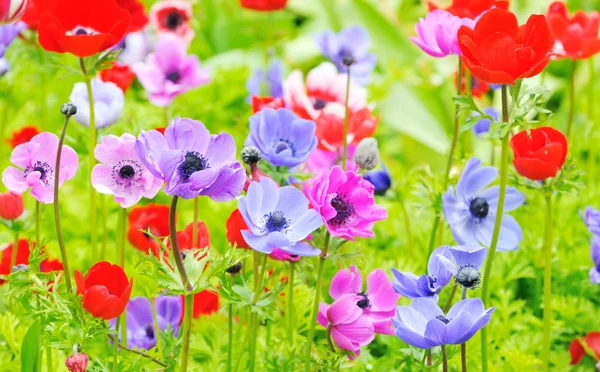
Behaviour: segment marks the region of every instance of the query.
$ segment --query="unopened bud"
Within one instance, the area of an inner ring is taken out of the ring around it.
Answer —
[[[67,102],[61,106],[61,113],[66,116],[72,116],[76,114],[77,112],[77,107],[73,104],[71,102]]]
[[[356,62],[355,58],[351,55],[344,55],[342,58],[342,63],[347,67],[349,67]]]
[[[257,147],[249,145],[251,146],[244,146],[241,151],[241,157],[243,162],[248,165],[253,165],[257,163],[261,160],[261,153],[260,151]]]
[[[478,286],[480,282],[481,275],[478,269],[472,266],[465,266],[460,268],[455,276],[456,282],[466,288],[474,288]]]
[[[378,146],[376,138],[368,137],[361,140],[356,149],[354,158],[359,167],[366,170],[371,170],[375,168],[380,162],[380,158]]]
[[[77,353],[70,356],[66,359],[65,364],[67,368],[70,372],[85,372],[88,364],[89,358],[85,353]]]
[[[240,272],[242,268],[242,264],[243,263],[239,262],[235,264],[226,269],[226,272],[230,274],[236,274]]]
[[[15,272],[20,271],[27,272],[29,271],[29,267],[25,264],[19,264],[14,266],[13,265],[12,271]]]

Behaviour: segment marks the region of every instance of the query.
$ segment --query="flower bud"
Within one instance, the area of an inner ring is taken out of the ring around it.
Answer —
[[[242,268],[242,264],[243,263],[239,262],[235,264],[226,269],[226,272],[233,275],[239,273]]]
[[[13,265],[12,271],[15,272],[20,271],[27,272],[29,271],[29,267],[25,264],[19,264],[14,266]]]
[[[251,146],[244,146],[241,151],[241,157],[243,162],[248,165],[253,165],[257,163],[261,160],[261,155],[260,151],[257,147],[253,146],[249,145]]]
[[[391,186],[392,180],[390,175],[383,163],[380,170],[372,170],[365,173],[364,178],[366,180],[373,184],[375,191],[374,190],[375,195],[384,195]]]
[[[73,104],[71,102],[67,102],[61,106],[61,113],[66,116],[72,116],[76,114],[77,112],[77,107]]]
[[[27,7],[29,0],[2,0],[0,3],[0,7],[2,11],[0,13],[0,25],[4,24],[13,23],[19,20],[25,11]]]
[[[356,62],[355,58],[351,55],[344,55],[342,58],[342,63],[347,67],[349,67]]]
[[[10,192],[0,193],[0,218],[7,220],[12,220],[16,219],[22,215],[24,209],[23,202],[23,198],[21,195]]]
[[[65,364],[67,368],[70,372],[85,372],[88,364],[89,358],[85,353],[76,353],[70,356],[66,359]]]
[[[380,161],[379,151],[378,147],[377,140],[371,137],[367,137],[360,141],[356,149],[354,158],[356,163],[363,169],[370,170],[374,169],[378,165]]]
[[[460,268],[455,276],[456,282],[466,288],[474,288],[478,286],[480,282],[480,273],[475,267],[471,266],[465,266]]]

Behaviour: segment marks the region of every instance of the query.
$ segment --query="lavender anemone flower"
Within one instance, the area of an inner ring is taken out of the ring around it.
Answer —
[[[200,63],[197,56],[186,54],[187,48],[184,40],[174,34],[168,33],[160,36],[153,53],[149,54],[144,63],[137,63],[132,66],[132,70],[137,76],[141,84],[149,93],[148,98],[150,102],[157,106],[164,107],[168,106],[177,95],[184,93],[188,90],[210,82],[208,70],[200,68]]]
[[[348,68],[344,63],[344,59],[348,60],[349,58],[354,61],[351,66],[351,78],[362,85],[368,84],[376,64],[376,56],[369,52],[371,41],[368,32],[363,27],[357,26],[351,26],[342,30],[337,34],[331,31],[326,31],[313,37],[324,55],[335,64],[339,71],[347,74]]]
[[[95,125],[97,129],[100,129],[116,123],[122,116],[124,104],[124,93],[114,82],[105,82],[99,79],[93,79],[91,82],[95,113]],[[76,121],[85,126],[89,127],[90,123],[90,110],[87,87],[84,82],[77,82],[74,86],[69,99],[77,108],[77,112],[74,117]]]
[[[32,138],[29,142],[18,145],[12,151],[10,161],[17,167],[11,166],[7,167],[2,175],[2,180],[5,186],[14,193],[21,194],[31,188],[31,194],[38,201],[45,204],[52,203],[54,199],[54,176],[59,138],[54,133],[42,132]],[[69,146],[63,145],[61,156],[59,186],[69,179],[73,178],[78,168],[78,158],[76,152]]]
[[[290,110],[284,108],[275,110],[270,108],[264,108],[250,117],[250,132],[248,137],[245,142],[245,146],[255,146],[260,150],[262,157],[275,166],[295,167],[306,160],[312,151],[316,148],[318,141],[315,135],[316,124],[312,121],[303,119],[299,117]]]
[[[489,129],[492,123],[492,120],[486,118],[482,118],[473,125],[472,128],[473,133],[480,136],[489,132]],[[494,120],[494,121],[498,121],[499,116],[499,112],[493,107],[489,107],[483,110],[484,113],[491,116]],[[480,114],[476,113],[474,114],[477,116]]]
[[[248,100],[249,103],[252,96],[270,96],[274,98],[283,98],[283,64],[278,60],[272,60],[269,65],[265,76],[264,69],[256,69],[246,83],[246,87],[249,93]],[[267,88],[266,92],[262,92],[261,88],[264,82]]]
[[[451,54],[456,55],[462,55],[461,51],[458,45],[457,35],[458,31],[461,26],[466,26],[470,28],[474,28],[476,22],[471,19],[457,17],[444,10],[435,10],[428,13],[425,18],[420,18],[415,28],[418,37],[411,37],[411,40],[426,53],[434,57],[444,57]]]
[[[480,282],[480,270],[485,261],[487,254],[487,248],[479,246],[455,246],[450,248],[450,251],[454,257],[454,261],[450,261],[446,257],[440,256],[439,258],[442,264],[444,264],[448,270],[454,274],[456,282],[465,288],[476,288]]]
[[[595,235],[600,236],[600,211],[597,210],[590,206],[586,206],[585,213],[581,212],[581,216],[584,220],[588,229],[591,233]]]
[[[154,323],[152,307],[149,299],[145,297],[136,297],[129,300],[126,308],[127,342],[128,346],[149,350],[156,346],[158,334],[156,324]],[[156,319],[159,330],[163,331],[172,330],[174,335],[177,335],[180,325],[183,308],[181,297],[177,296],[165,296],[159,295],[154,301],[156,312]],[[112,319],[109,324],[114,328],[116,320]]]
[[[227,201],[233,199],[242,191],[246,176],[244,171],[239,162],[235,160],[236,151],[234,139],[227,132],[212,136],[201,122],[190,119],[176,117],[162,135],[158,130],[142,131],[135,143],[135,150],[140,159],[153,175],[166,182],[165,192],[169,195],[175,195],[188,199],[203,195],[207,196],[216,201]]]
[[[117,50],[121,48],[121,50],[118,56],[119,61],[131,66],[139,62],[143,62],[152,49],[152,44],[151,42],[152,34],[149,28],[144,29],[139,31],[126,34],[125,36],[113,49]]]
[[[395,327],[395,333],[400,339],[410,345],[424,349],[428,349],[443,345],[464,343],[472,337],[491,320],[491,316],[496,307],[486,310],[480,298],[464,299],[454,304],[446,316],[435,300],[428,298],[418,298],[413,300],[410,306],[397,306],[396,315],[392,320]]]
[[[383,196],[391,186],[392,180],[390,174],[385,166],[382,161],[381,165],[381,169],[368,171],[364,174],[364,179],[370,182],[374,186],[375,190],[375,195]]]
[[[9,69],[9,65],[4,56],[7,48],[20,33],[24,29],[26,28],[26,24],[22,22],[12,23],[13,24],[0,25],[0,76],[4,75]]]
[[[467,163],[455,190],[451,185],[443,198],[443,212],[455,239],[460,245],[479,245],[490,246],[494,229],[499,193],[499,186],[486,187],[496,179],[498,173],[497,169],[491,166],[481,167],[481,161],[472,157]],[[523,237],[521,227],[513,217],[505,213],[502,218],[502,222],[497,247],[499,251],[505,251],[516,250]],[[504,208],[504,212],[509,212],[517,208],[524,203],[526,197],[513,187],[507,187]]]
[[[163,182],[160,178],[154,176],[140,160],[135,151],[136,138],[128,133],[121,136],[108,135],[101,138],[101,143],[97,145],[94,151],[95,158],[101,163],[94,166],[92,173],[92,185],[98,192],[113,195],[116,202],[120,203],[122,208],[128,208],[136,204],[142,197],[153,198],[158,192],[162,186]]]
[[[591,241],[591,254],[592,262],[594,263],[594,267],[590,268],[589,275],[591,281],[596,284],[600,284],[600,237],[594,236]]]
[[[314,256],[319,254],[320,250],[313,247],[308,243],[304,241],[310,234],[322,225],[321,217],[316,210],[308,208],[308,200],[299,190],[291,186],[279,187],[271,178],[264,178],[259,182],[252,182],[249,187],[247,195],[240,198],[238,204],[239,210],[249,230],[242,230],[242,234],[245,240],[252,249],[270,255],[276,247],[290,254],[301,256]]]
[[[401,272],[395,269],[390,270],[394,276],[393,287],[395,291],[403,296],[410,298],[431,297],[437,297],[437,295],[445,286],[449,284],[452,278],[452,272],[448,268],[446,262],[442,261],[444,258],[454,263],[454,257],[451,252],[449,246],[441,246],[434,250],[429,258],[428,267],[428,274],[423,274],[419,277],[413,273],[407,272]]]

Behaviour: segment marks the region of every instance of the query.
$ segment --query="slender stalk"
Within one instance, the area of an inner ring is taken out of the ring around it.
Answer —
[[[569,141],[572,129],[574,113],[575,100],[575,83],[576,63],[576,59],[572,59],[571,70],[569,86],[569,105],[568,118],[567,125],[566,136]]]
[[[552,201],[551,199],[552,195],[550,191],[549,193],[544,194],[546,206],[545,231],[544,248],[543,252],[544,258],[544,280],[543,284],[544,298],[543,321],[544,331],[543,330],[542,367],[542,371],[550,371],[550,366],[549,365],[551,341],[551,324],[552,318],[551,301],[552,289],[551,291],[552,261]]]
[[[9,114],[11,107],[11,94],[12,86],[9,86],[6,91],[6,96],[4,108],[2,117],[2,121],[0,123],[0,138],[3,138],[4,136],[5,129],[8,121]]]
[[[11,259],[10,269],[9,272],[12,272],[13,268],[16,264],[18,248],[19,238],[19,233],[17,232],[15,232],[14,242],[13,247]]]
[[[156,348],[158,351],[162,353],[162,338],[160,333],[161,331],[159,324],[157,320],[156,303],[155,305],[156,298],[157,297],[153,298],[152,298],[150,302],[151,304],[153,319],[153,323],[155,328]]]
[[[117,317],[116,321],[115,330],[115,335],[113,339],[113,365],[112,372],[117,372],[119,371],[118,364],[118,351],[119,349],[118,334],[120,326],[120,322],[121,318]]]
[[[36,200],[35,205],[35,243],[39,245],[40,239],[40,202]]]
[[[498,204],[492,238],[484,270],[482,290],[482,300],[485,305],[488,305],[489,295],[489,287],[491,271],[499,237],[500,230],[504,209],[504,205],[506,192],[510,133],[507,133],[502,140],[501,155],[500,184]],[[481,329],[482,348],[481,346],[482,356],[482,371],[487,372],[488,368],[488,354],[487,331],[486,327]],[[508,94],[507,85],[502,85],[502,116],[505,123],[509,121],[508,100]]]
[[[443,309],[444,313],[447,313],[450,308],[452,304],[453,299],[457,290],[458,284],[455,284],[452,289],[452,291],[450,295],[446,304]]]
[[[292,364],[291,369],[293,372],[295,369],[295,333],[294,310],[293,299],[294,289],[295,263],[293,260],[290,264],[290,274],[288,280],[289,287],[288,292],[288,308],[286,314],[288,318],[289,322],[289,327],[288,340],[292,350],[290,359]]]
[[[198,236],[198,232],[197,225],[198,221],[199,205],[199,200],[197,196],[194,200],[193,205],[194,203],[193,210],[193,219],[192,240],[192,247],[197,248],[201,248],[199,247]]]
[[[194,294],[186,294],[184,298],[185,305],[184,306],[184,316],[182,325],[183,331],[182,337],[183,341],[180,370],[183,372],[187,371],[189,359],[189,351],[192,323],[194,300]]]
[[[594,59],[592,56],[589,60],[590,68],[590,74],[588,94],[589,101],[588,102],[588,119],[591,124],[591,132],[593,135],[596,131],[595,118],[595,66]],[[596,176],[595,175],[596,170],[597,146],[593,145],[589,146],[588,167],[588,184],[595,185]]]
[[[109,339],[113,341],[113,343],[116,343],[118,347],[122,350],[133,353],[147,359],[152,361],[162,367],[167,367],[169,366],[165,363],[157,359],[146,354],[145,351],[141,351],[136,349],[132,349],[125,346],[119,343],[115,342],[115,337],[111,335],[108,335]]]
[[[327,257],[327,253],[331,237],[327,232],[325,240],[325,246],[322,253],[319,257],[319,261],[317,279],[315,290],[315,292],[312,315],[310,323],[310,329],[308,335],[306,346],[305,355],[305,372],[311,372],[311,348],[316,324],[316,320],[319,309],[319,304],[323,281],[324,264]]]
[[[102,223],[102,243],[100,255],[100,259],[103,260],[105,259],[107,245],[108,243],[108,232],[107,225],[108,221],[107,220],[108,218],[106,204],[105,198],[106,199],[105,195],[100,195],[100,204]]]
[[[404,224],[409,254],[410,257],[414,257],[414,248],[412,231],[410,218],[405,204],[404,198],[400,197],[399,199],[399,203],[404,221]]]
[[[329,324],[326,329],[327,339],[328,345],[333,353],[336,353],[336,350],[331,338],[331,324]]]
[[[249,370],[254,372],[256,360],[256,345],[259,319],[256,313],[252,312],[251,316],[250,325],[250,340],[249,338],[250,345],[249,349],[250,353],[249,358]],[[259,276],[255,276],[255,290],[252,305],[256,305],[261,294],[263,285],[262,284],[265,272],[266,272],[266,266],[267,255],[263,253],[263,261]],[[260,258],[257,253],[255,256],[255,261],[258,261]]]
[[[347,156],[348,144],[347,140],[349,123],[349,95],[351,78],[350,67],[349,65],[347,68],[347,82],[346,86],[345,109],[345,115],[343,133],[343,147],[342,164],[342,168],[345,172],[346,168]]]
[[[467,372],[467,366],[466,347],[466,343],[462,343],[461,346],[461,364],[462,372]],[[462,300],[463,298],[463,300],[467,298],[467,287],[463,287]]]
[[[87,70],[83,58],[79,59],[81,71],[82,71],[87,89],[90,115],[89,116],[89,171],[89,179],[91,179],[91,175],[95,162],[94,151],[96,144],[96,140],[95,109],[91,82],[87,75]],[[90,213],[89,217],[90,221],[91,243],[91,247],[94,257],[97,257],[97,240],[96,221],[97,217],[96,212],[96,193],[90,182],[90,202],[89,209]]]
[[[443,372],[448,372],[448,363],[447,356],[446,352],[445,345],[441,345],[442,359]]]
[[[120,248],[120,265],[125,271],[125,249],[127,218],[127,208],[121,208],[120,226],[120,240],[119,244]],[[127,347],[127,321],[125,312],[120,316],[122,325],[121,328],[121,342]]]
[[[46,364],[47,368],[47,372],[52,372],[53,370],[53,364],[52,351],[51,347],[47,346],[46,349],[46,360],[47,358]]]
[[[230,372],[232,369],[232,360],[233,338],[233,302],[228,305],[228,322],[229,332],[228,345],[227,362],[227,366],[226,371]],[[235,285],[235,277],[233,274],[231,277],[231,286]]]
[[[61,228],[59,206],[59,189],[60,167],[60,163],[62,155],[62,150],[67,129],[68,123],[70,119],[70,115],[65,115],[65,119],[58,145],[54,174],[54,215],[57,238],[61,253],[64,269],[64,275],[67,289],[70,293],[72,289],[68,258]],[[40,225],[36,223],[36,225]]]

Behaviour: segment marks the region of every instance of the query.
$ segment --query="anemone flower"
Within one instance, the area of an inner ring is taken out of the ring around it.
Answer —
[[[594,236],[591,242],[591,258],[594,265],[589,272],[589,276],[591,281],[596,284],[600,284],[600,237]]]
[[[600,236],[600,211],[597,210],[590,206],[586,206],[585,213],[581,212],[581,215],[588,229],[592,234]]]
[[[391,175],[385,166],[382,161],[380,169],[368,171],[364,174],[364,179],[370,182],[375,187],[374,193],[381,196],[385,195],[390,188],[392,183]]]
[[[455,239],[460,245],[479,245],[490,246],[494,229],[499,193],[499,186],[486,187],[497,178],[498,173],[497,169],[491,166],[481,167],[481,161],[472,157],[467,163],[455,190],[451,185],[443,198],[443,211]],[[506,213],[502,217],[502,221],[498,243],[498,251],[509,251],[518,249],[518,245],[523,237],[521,227],[513,217]],[[505,213],[514,210],[524,203],[525,196],[513,187],[507,187],[504,208]]]
[[[5,141],[14,149],[17,146],[21,144],[29,142],[34,136],[39,134],[41,132],[34,126],[28,125],[12,132],[12,136]]]
[[[283,66],[280,60],[274,60],[269,63],[266,73],[263,69],[256,69],[246,83],[246,87],[249,93],[248,98],[250,99],[254,96],[269,96],[275,98],[283,98]],[[267,88],[266,92],[261,92],[261,86],[265,83]]]
[[[482,118],[475,123],[472,127],[472,132],[478,136],[478,137],[488,133],[490,127],[493,121],[487,118]],[[493,107],[488,107],[483,110],[484,113],[491,116],[497,122],[499,117],[499,112]]]
[[[11,24],[0,25],[0,61],[5,61],[0,63],[5,63],[5,70],[8,70],[8,63],[4,58],[5,53],[7,48],[20,33],[24,29],[26,28],[26,24],[22,22],[19,22]]]
[[[161,247],[159,243],[144,231],[149,231],[155,237],[159,239],[163,238],[169,235],[169,225],[168,221],[169,213],[169,206],[150,203],[144,206],[138,206],[131,209],[128,216],[128,225],[127,238],[131,245],[142,252],[146,253],[150,250],[157,258]]]
[[[176,117],[162,135],[157,129],[141,133],[136,141],[136,151],[142,162],[149,170],[155,176],[166,182],[165,192],[169,195],[176,195],[185,199],[189,199],[202,195],[208,196],[215,201],[228,201],[239,195],[243,188],[246,175],[240,163],[235,160],[236,150],[234,141],[231,135],[224,133],[212,136],[202,122],[190,119]]]
[[[439,259],[455,277],[457,283],[466,288],[476,288],[480,282],[480,269],[484,263],[487,255],[487,248],[479,246],[456,246],[449,248],[455,260],[451,261],[441,255]]]
[[[306,165],[306,170],[310,172],[313,177],[319,177],[326,173],[330,172],[333,166],[339,163],[341,158],[343,157],[343,146],[335,151],[325,150],[317,147],[310,155],[305,163]],[[356,149],[356,145],[352,144],[347,146],[347,157],[345,170],[356,172],[360,169],[358,165],[354,160],[354,154]]]
[[[444,57],[450,55],[457,55],[461,57],[462,53],[458,45],[457,33],[459,28],[463,26],[473,28],[476,22],[468,18],[462,18],[455,16],[444,10],[433,10],[424,18],[420,18],[416,26],[417,37],[411,37],[411,40],[421,49],[426,53],[434,57]]]
[[[317,229],[322,225],[321,217],[317,211],[308,207],[308,201],[301,191],[291,186],[279,187],[274,181],[268,178],[264,178],[259,182],[251,182],[247,195],[240,198],[238,204],[239,210],[248,228],[242,231],[243,238],[251,248],[261,253],[270,254],[276,247],[287,253],[302,256],[314,256],[319,254],[320,250],[312,247],[309,243],[304,242],[308,235]]]
[[[54,133],[42,132],[32,138],[29,142],[19,145],[13,149],[10,159],[15,166],[8,166],[2,174],[2,180],[5,186],[11,191],[21,194],[31,188],[31,194],[38,201],[45,204],[52,203],[54,199],[54,178],[58,145],[59,139]],[[59,187],[66,181],[73,178],[78,168],[78,158],[76,152],[70,147],[64,144],[61,155]]]
[[[103,81],[99,79],[93,79],[91,82],[95,113],[95,120],[96,128],[100,129],[116,123],[122,116],[124,105],[124,93],[115,83],[111,82]],[[90,124],[90,108],[87,87],[84,82],[77,82],[74,86],[69,99],[77,108],[77,112],[74,116],[75,120],[88,128]]]
[[[152,34],[148,28],[135,32],[128,33],[113,49],[116,50],[120,50],[118,57],[119,61],[128,65],[131,66],[139,62],[143,62],[152,50]]]
[[[188,45],[196,34],[190,24],[192,16],[192,5],[190,1],[174,0],[165,0],[154,3],[150,10],[149,17],[149,21],[159,34],[174,34],[184,39]]]

